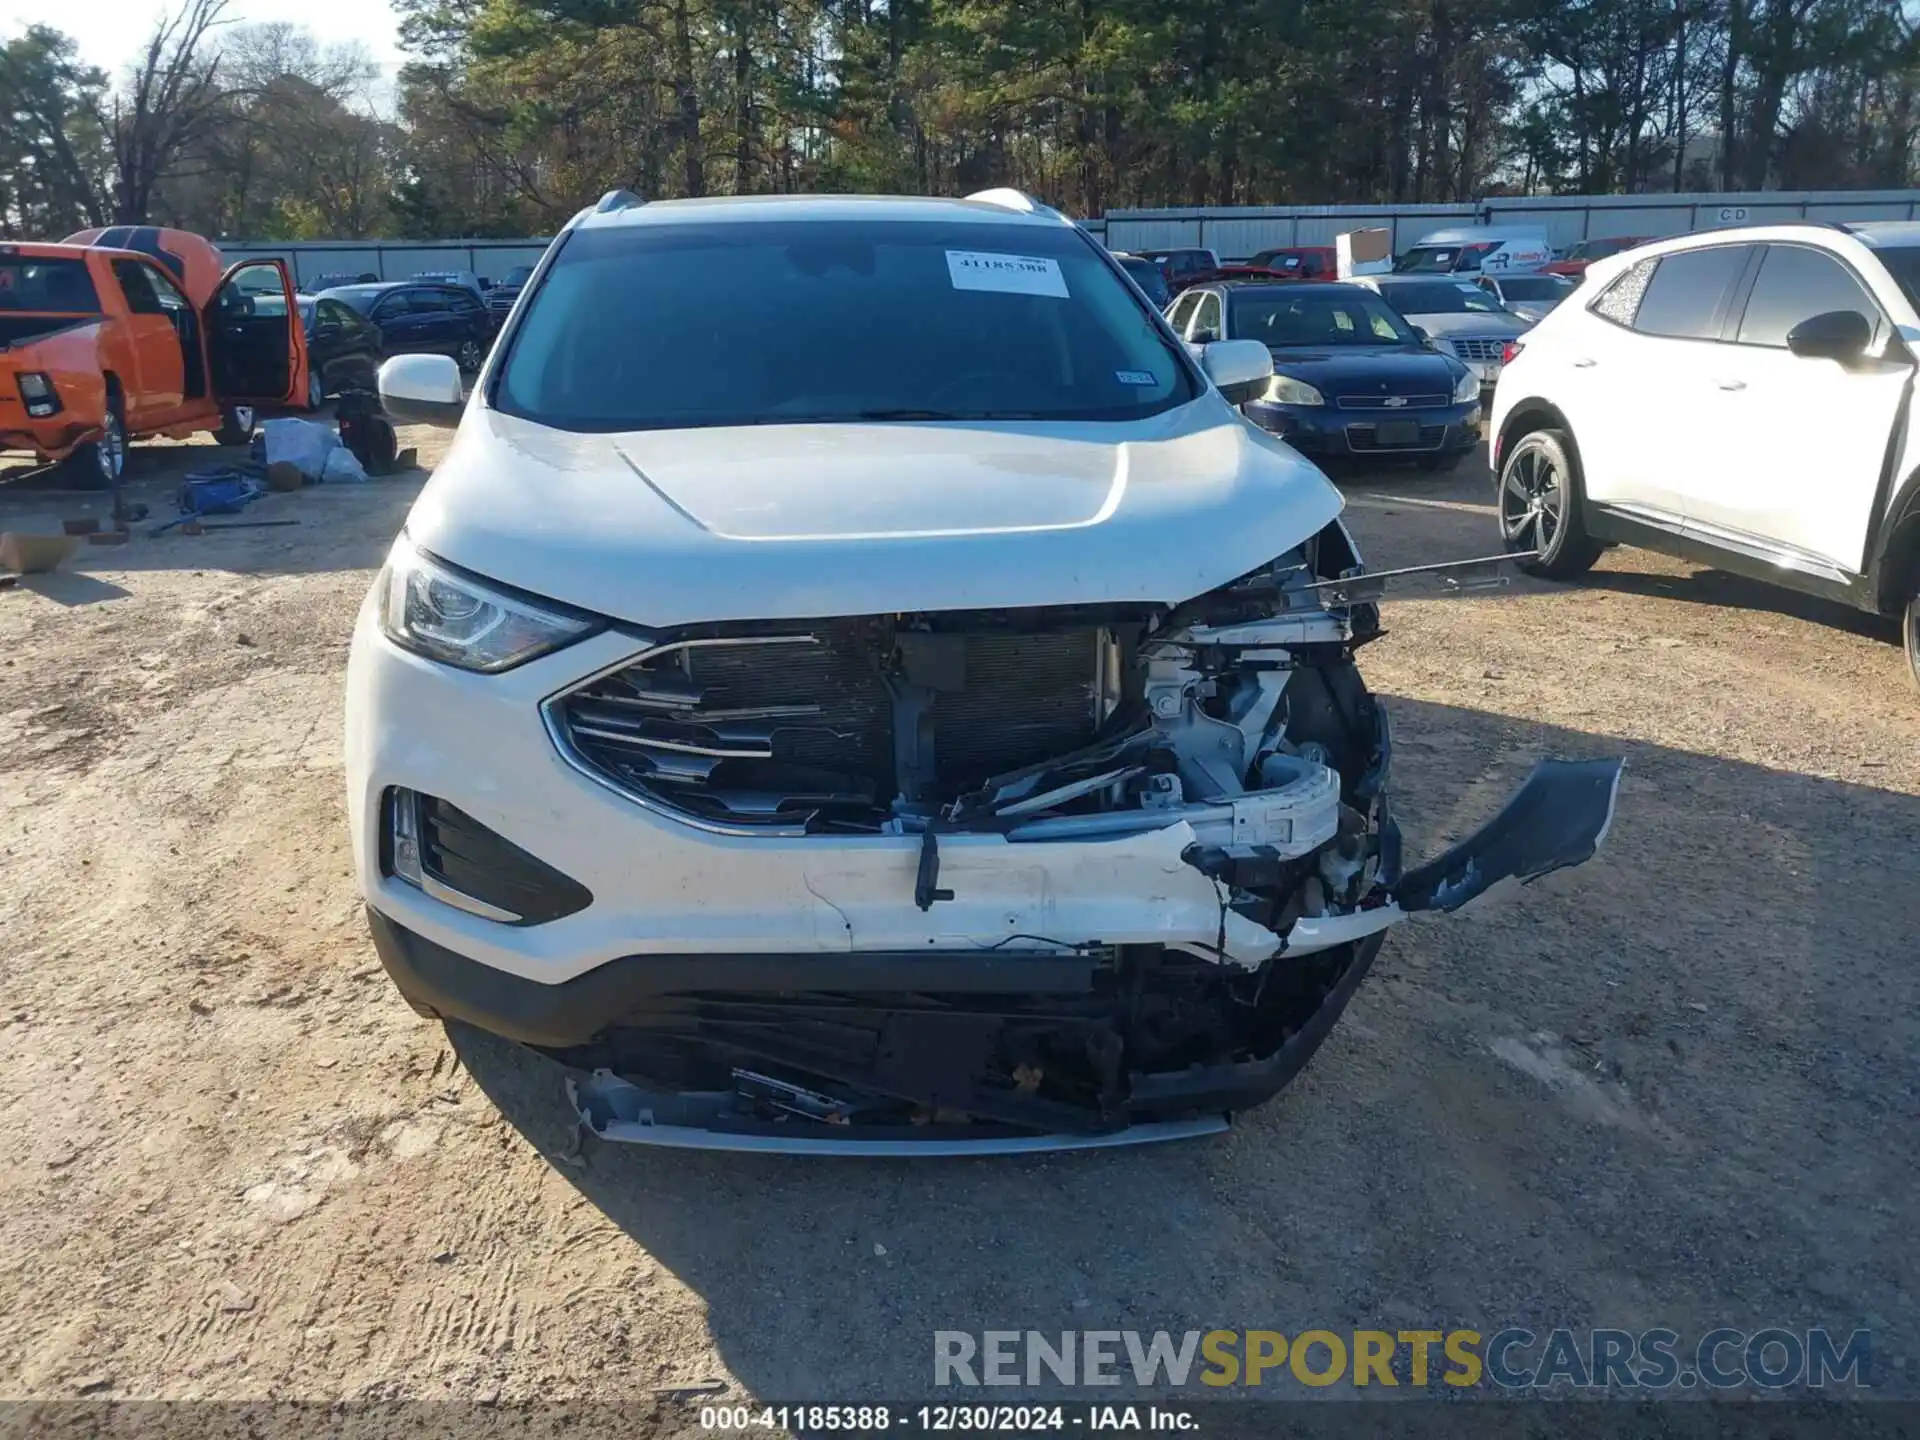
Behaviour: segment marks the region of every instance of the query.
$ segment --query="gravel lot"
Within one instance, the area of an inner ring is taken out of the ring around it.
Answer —
[[[1843,611],[1635,551],[1611,551],[1588,585],[1397,600],[1362,666],[1396,720],[1396,803],[1415,859],[1473,828],[1543,754],[1628,756],[1617,824],[1601,857],[1487,912],[1397,930],[1341,1026],[1298,1085],[1220,1139],[1133,1151],[1012,1161],[838,1162],[687,1156],[577,1143],[553,1067],[505,1046],[417,1020],[378,970],[350,881],[340,777],[341,675],[352,617],[419,480],[270,496],[251,518],[298,518],[299,526],[136,541],[0,595],[0,974],[0,1394],[12,1396],[624,1398],[716,1378],[751,1396],[900,1399],[929,1393],[934,1329],[1580,1327],[1870,1327],[1883,1380],[1916,1394],[1916,1256],[1920,707],[1891,634]],[[1375,567],[1491,551],[1490,482],[1477,461],[1452,476],[1344,476],[1352,521]],[[138,449],[134,471],[157,515],[191,446]],[[49,526],[78,501],[0,489],[0,528]]]

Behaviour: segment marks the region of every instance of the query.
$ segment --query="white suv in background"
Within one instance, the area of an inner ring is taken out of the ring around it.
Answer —
[[[1607,543],[1633,543],[1902,619],[1908,660],[1920,682],[1920,444],[1910,418],[1920,332],[1920,224],[1836,226],[1816,222],[1723,230],[1645,246],[1593,265],[1579,294],[1550,313],[1513,348],[1497,388],[1491,428],[1502,538],[1509,551],[1539,550],[1526,569],[1564,580],[1587,570]]]

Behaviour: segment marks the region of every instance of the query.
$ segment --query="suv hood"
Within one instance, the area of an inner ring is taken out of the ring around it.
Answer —
[[[1121,423],[855,423],[580,434],[551,429],[474,404],[411,514],[407,533],[418,546],[486,577],[616,619],[660,628],[699,622],[1098,603],[1178,603],[1251,571],[1321,530],[1343,508],[1339,493],[1309,462],[1248,424],[1213,393],[1148,420]]]
[[[1408,312],[1406,318],[1432,336],[1520,334],[1528,328],[1528,322],[1513,313],[1468,312],[1462,313],[1430,313]]]
[[[1410,394],[1431,392],[1450,393],[1461,371],[1459,363],[1423,345],[1313,349],[1298,347],[1278,347],[1271,349],[1276,373],[1311,383],[1329,399],[1360,395]]]

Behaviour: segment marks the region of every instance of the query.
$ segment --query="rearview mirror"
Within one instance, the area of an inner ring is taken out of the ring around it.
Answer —
[[[1217,341],[1207,345],[1200,358],[1203,370],[1229,403],[1237,406],[1258,398],[1264,391],[1273,373],[1272,356],[1266,345],[1254,340]]]
[[[391,419],[407,423],[422,423],[447,428],[457,426],[466,405],[458,364],[452,357],[438,354],[406,354],[392,357],[383,363],[378,373],[378,388],[383,407]]]
[[[1871,342],[1872,328],[1868,320],[1856,311],[1844,310],[1821,313],[1804,320],[1789,331],[1786,338],[1789,351],[1797,357],[1831,359],[1845,364],[1858,360]]]

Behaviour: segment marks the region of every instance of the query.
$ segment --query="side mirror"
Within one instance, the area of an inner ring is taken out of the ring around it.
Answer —
[[[392,419],[406,423],[421,423],[447,428],[456,427],[465,409],[465,397],[457,363],[452,357],[438,354],[403,354],[384,361],[378,373],[378,388],[383,408]]]
[[[1273,373],[1272,355],[1266,345],[1254,340],[1215,341],[1208,345],[1200,357],[1201,368],[1230,404],[1237,406],[1256,399],[1264,392]]]
[[[1409,325],[1411,332],[1420,344],[1430,346],[1432,345],[1432,339],[1429,333],[1422,327],[1415,325]]]
[[[1822,313],[1806,319],[1790,330],[1786,338],[1789,351],[1799,358],[1830,359],[1846,364],[1859,360],[1872,340],[1872,328],[1867,318],[1855,311],[1843,310]]]

